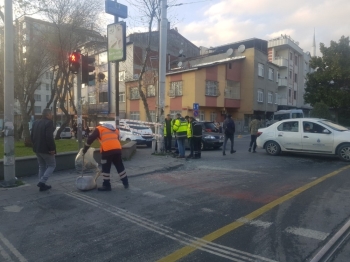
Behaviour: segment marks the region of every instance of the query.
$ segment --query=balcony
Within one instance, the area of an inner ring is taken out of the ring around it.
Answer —
[[[288,80],[283,78],[279,78],[278,81],[278,87],[287,87],[288,85]]]
[[[276,57],[278,58],[274,59],[273,63],[277,65],[282,68],[287,68],[288,66],[288,60],[284,58],[280,57]]]
[[[83,114],[108,114],[109,112],[109,107],[108,103],[103,103],[99,104],[94,104],[84,105],[82,106],[82,110]]]

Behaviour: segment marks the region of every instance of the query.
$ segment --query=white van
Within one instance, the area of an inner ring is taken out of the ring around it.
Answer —
[[[288,119],[300,118],[304,118],[304,114],[302,110],[300,109],[291,109],[289,110],[280,110],[274,113],[273,117],[272,122],[273,123],[283,120]]]

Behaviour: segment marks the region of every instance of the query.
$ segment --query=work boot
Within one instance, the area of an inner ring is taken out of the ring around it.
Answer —
[[[231,153],[232,154],[236,152],[236,150],[231,150],[230,154]]]
[[[104,180],[103,185],[102,183],[102,187],[98,188],[98,191],[111,191],[111,185],[109,180]]]
[[[45,183],[40,182],[36,185],[39,187],[39,191],[44,191],[48,190],[52,188],[50,185],[46,185]]]
[[[126,178],[121,179],[125,189],[129,188],[128,177],[124,177]]]

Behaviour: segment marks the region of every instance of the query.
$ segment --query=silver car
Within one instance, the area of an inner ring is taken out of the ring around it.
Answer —
[[[324,119],[310,118],[303,118],[299,119],[291,119],[280,121],[266,128],[262,128],[258,130],[257,146],[260,148],[264,148],[269,155],[278,155],[282,152],[293,152],[317,154],[330,155],[337,155],[341,160],[350,162],[350,130],[347,128]]]

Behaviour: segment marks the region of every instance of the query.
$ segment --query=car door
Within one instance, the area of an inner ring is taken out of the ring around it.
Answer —
[[[301,138],[301,134],[300,121],[298,120],[292,120],[288,121],[285,121],[278,125],[277,128],[276,138],[279,143],[284,149],[294,151],[301,151],[302,149]]]
[[[326,127],[318,123],[311,121],[303,121],[303,132],[302,137],[303,151],[306,151],[314,153],[332,153],[334,146],[334,133],[332,132]]]

